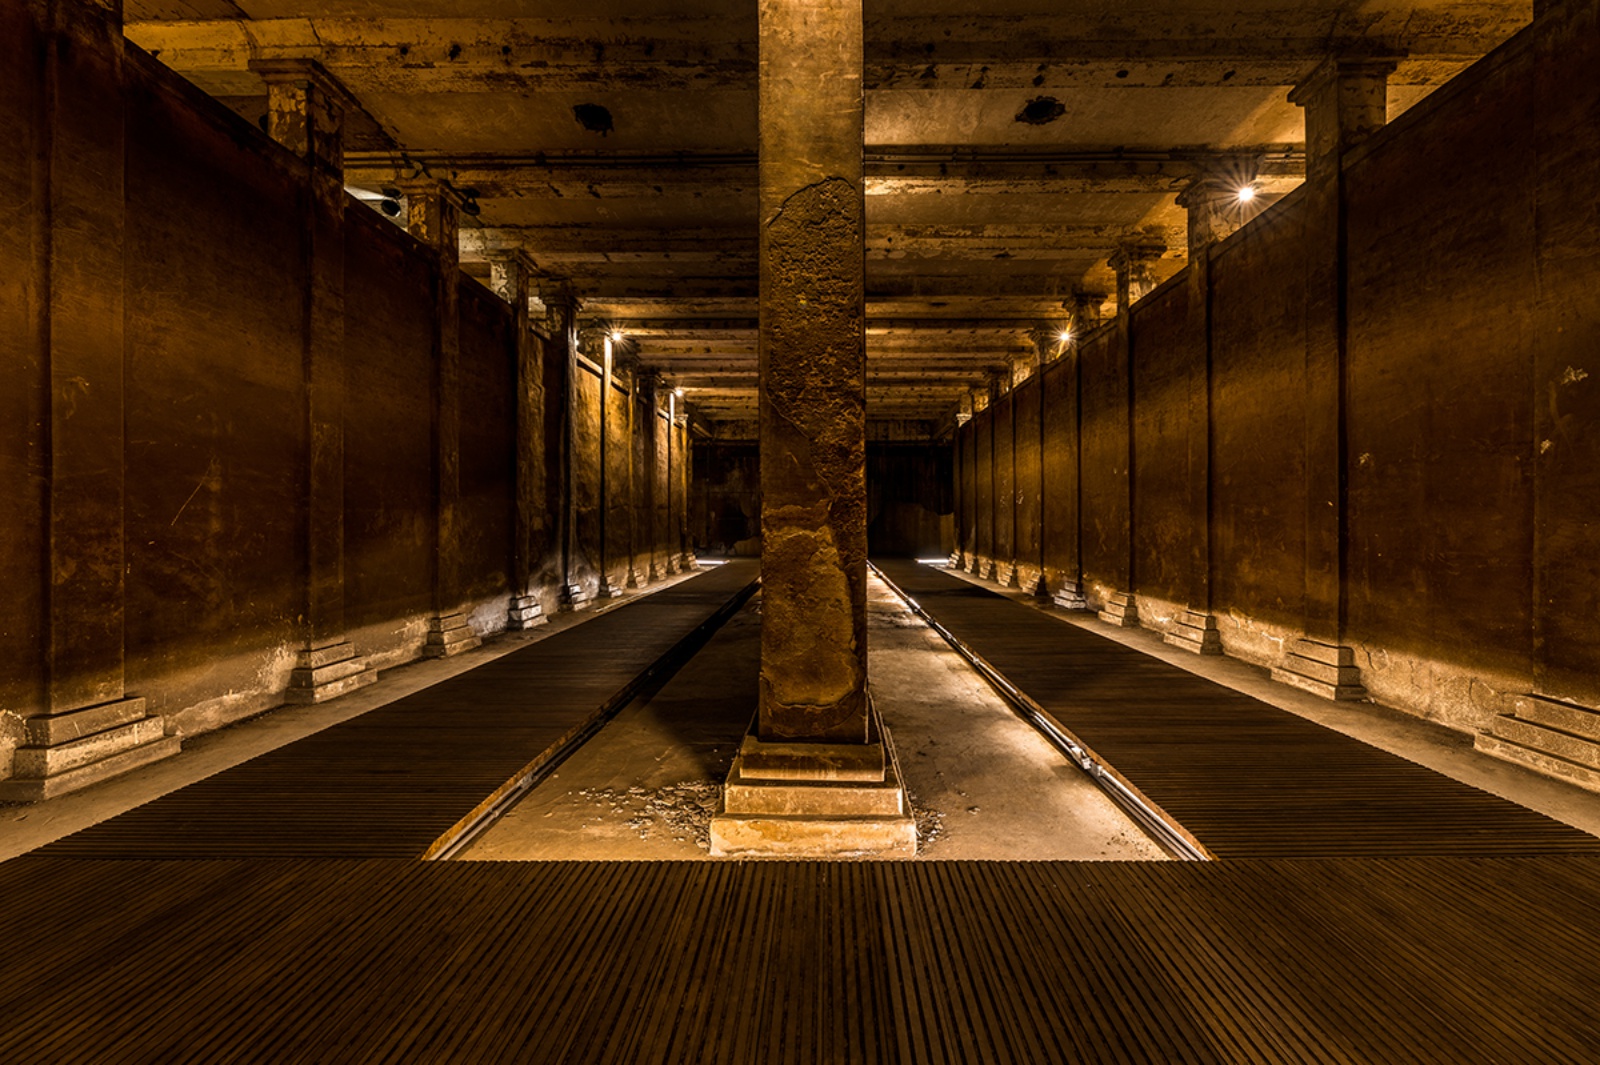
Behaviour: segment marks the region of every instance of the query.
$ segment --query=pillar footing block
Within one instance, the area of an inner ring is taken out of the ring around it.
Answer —
[[[24,723],[25,743],[13,752],[12,777],[0,782],[0,802],[35,802],[74,791],[177,753],[181,748],[181,738],[166,735],[163,718],[149,715],[144,698],[129,698],[60,713],[32,718]]]
[[[1041,568],[1036,565],[1028,565],[1018,564],[1014,571],[1014,585],[1027,595],[1038,597],[1047,595],[1045,588],[1044,576]]]
[[[508,615],[508,629],[514,631],[524,631],[546,623],[548,619],[544,613],[541,601],[536,595],[514,596],[510,601]]]
[[[638,589],[646,587],[649,582],[648,576],[635,569],[630,567],[627,574],[625,582],[625,587],[631,589]]]
[[[711,853],[718,857],[911,858],[916,853],[916,829],[892,747],[873,713],[868,744],[767,743],[748,733],[725,784],[722,802],[711,823]]]
[[[996,571],[995,563],[991,560],[986,558],[979,558],[976,564],[976,568],[971,571],[976,576],[981,579],[991,579],[994,575]]]
[[[581,609],[595,597],[587,592],[583,586],[576,584],[572,584],[563,588],[559,597],[559,611],[564,612],[569,612]]]
[[[1105,608],[1098,612],[1099,619],[1106,623],[1120,627],[1137,627],[1139,623],[1136,600],[1133,595],[1125,593],[1114,593],[1108,597]]]
[[[691,572],[699,570],[699,564],[695,555],[691,552],[684,552],[681,557],[680,564],[683,571]]]
[[[327,701],[371,684],[378,679],[378,672],[369,668],[367,659],[357,656],[352,642],[345,640],[337,643],[301,650],[284,697],[288,703],[313,704]]]
[[[624,588],[611,583],[608,579],[602,577],[598,585],[596,593],[596,598],[603,599],[608,599],[620,597],[624,594]]]
[[[957,549],[951,553],[946,562],[946,567],[950,569],[963,569],[965,565],[965,559],[961,550]]]
[[[1052,596],[1052,603],[1062,609],[1080,611],[1087,611],[1089,606],[1079,583],[1075,581],[1063,581],[1061,585]]]
[[[1014,562],[997,562],[995,566],[994,579],[996,583],[1003,587],[1018,587],[1018,575],[1017,568]]]
[[[1304,639],[1294,640],[1284,666],[1271,668],[1270,675],[1273,680],[1293,686],[1323,698],[1342,701],[1358,701],[1366,698],[1366,692],[1360,681],[1359,671],[1354,662],[1354,651],[1351,647]]]
[[[429,619],[427,636],[423,653],[429,657],[450,657],[476,648],[481,645],[481,638],[471,627],[465,615],[459,612],[438,615]]]
[[[1174,627],[1163,635],[1164,643],[1201,655],[1221,655],[1224,651],[1214,615],[1185,610],[1178,615]]]

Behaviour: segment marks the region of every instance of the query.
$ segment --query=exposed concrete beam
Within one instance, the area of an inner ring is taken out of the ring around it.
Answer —
[[[1377,49],[1413,57],[1399,73],[1405,84],[1437,84],[1526,25],[1528,13],[1521,5],[1482,3],[1476,6],[1388,11],[1369,3],[1356,12],[1315,4],[1285,5],[1191,17],[1183,35],[1151,37],[1145,11],[1111,9],[1065,22],[1057,15],[936,15],[874,18],[867,29],[866,90],[1039,90],[1112,87],[1288,86],[1330,54]],[[756,76],[755,12],[741,9],[666,17],[493,18],[307,17],[181,21],[130,19],[127,36],[218,96],[258,92],[246,76],[247,63],[265,48],[318,60],[361,93],[613,92],[626,90],[754,92]]]

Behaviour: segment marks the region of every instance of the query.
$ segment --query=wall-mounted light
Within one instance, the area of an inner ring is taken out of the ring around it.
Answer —
[[[1247,204],[1253,201],[1256,196],[1256,188],[1252,185],[1246,185],[1238,189],[1236,194],[1238,202],[1242,204]]]
[[[614,329],[611,333],[610,336],[611,341],[615,344],[621,344],[624,339],[623,333],[619,330]]]
[[[1058,336],[1059,342],[1064,345],[1070,343],[1072,336],[1070,329],[1059,331]]]

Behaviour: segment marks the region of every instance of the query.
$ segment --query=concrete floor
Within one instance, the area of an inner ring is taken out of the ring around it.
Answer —
[[[1162,860],[1166,855],[1094,785],[997,697],[976,673],[874,576],[869,581],[869,661],[874,699],[892,736],[919,826],[919,859]],[[759,633],[758,606],[733,619],[706,650],[652,698],[629,707],[462,853],[465,860],[632,859],[709,859],[709,826],[719,789],[753,712]]]

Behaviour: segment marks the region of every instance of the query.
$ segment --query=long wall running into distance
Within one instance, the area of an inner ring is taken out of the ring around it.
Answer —
[[[342,635],[368,667],[394,665],[423,653],[430,614],[459,609],[478,636],[506,628],[511,597],[539,600],[545,611],[594,595],[603,567],[613,588],[674,572],[684,556],[687,429],[670,422],[653,389],[619,369],[603,396],[599,360],[567,350],[576,331],[521,330],[510,305],[382,216],[347,197],[331,232],[342,234],[342,311],[331,322],[309,293],[333,242],[325,225],[308,252],[314,198],[309,164],[121,39],[120,29],[90,5],[0,2],[0,303],[0,628],[7,650],[0,672],[0,781],[9,777],[16,747],[57,742],[26,722],[139,696],[170,737],[206,730],[282,703],[308,646],[307,603],[341,602]],[[563,367],[571,367],[571,461],[563,458]],[[450,404],[441,400],[441,349],[458,348]],[[562,565],[561,492],[572,492],[572,536]],[[441,558],[455,571],[448,602],[439,602]],[[306,330],[321,329],[314,379]],[[440,520],[443,474],[448,474],[450,521]],[[449,284],[459,293],[448,317],[438,293]],[[537,424],[518,455],[519,419]]]
[[[1344,157],[1336,215],[1308,183],[973,418],[957,434],[958,558],[968,569],[1043,588],[1068,603],[1080,590],[1094,610],[1131,595],[1140,625],[1168,631],[1184,620],[1213,625],[1227,654],[1277,667],[1303,636],[1348,648],[1365,689],[1375,700],[1468,730],[1483,729],[1525,695],[1600,708],[1600,134],[1600,31],[1594,2],[1547,4],[1535,24]],[[1317,335],[1331,321],[1339,342],[1332,373],[1322,373]]]

